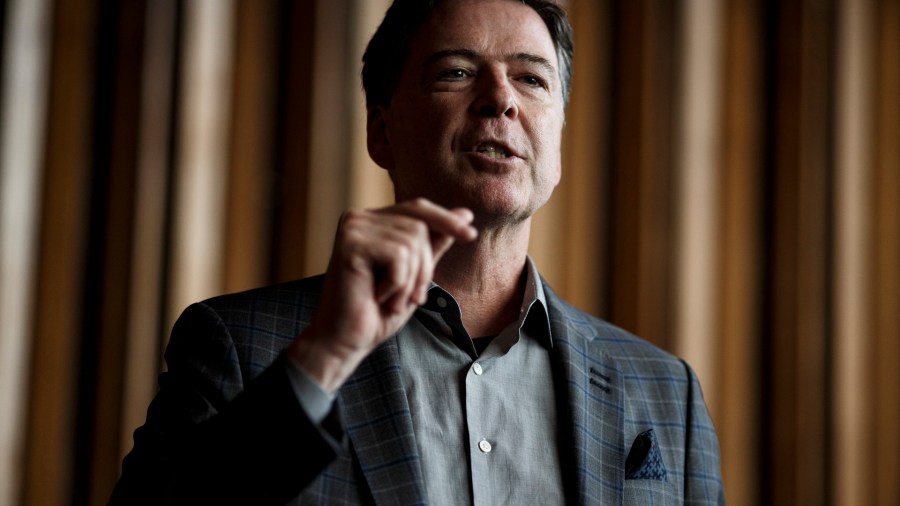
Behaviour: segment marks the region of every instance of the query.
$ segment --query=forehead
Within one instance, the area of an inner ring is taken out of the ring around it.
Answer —
[[[413,40],[412,59],[424,59],[435,52],[456,49],[469,49],[490,58],[500,59],[518,54],[531,54],[542,57],[553,64],[556,69],[558,65],[554,43],[544,22],[532,8],[516,0],[451,0],[442,2],[437,6],[417,32]]]

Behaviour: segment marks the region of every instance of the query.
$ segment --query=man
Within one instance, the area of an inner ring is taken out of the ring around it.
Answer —
[[[188,308],[174,328],[158,393],[126,461],[112,503],[361,504],[707,504],[723,502],[717,441],[696,379],[687,364],[643,341],[567,305],[541,280],[527,254],[531,215],[547,202],[561,175],[560,144],[571,66],[571,32],[563,11],[543,0],[396,0],[366,51],[363,74],[368,106],[368,150],[373,159],[391,175],[398,204],[384,209],[346,212],[337,230],[332,259],[325,276],[213,299]]]

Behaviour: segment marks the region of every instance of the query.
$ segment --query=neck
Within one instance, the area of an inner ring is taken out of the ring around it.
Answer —
[[[474,243],[454,245],[441,260],[435,272],[435,281],[451,293],[460,305],[464,325],[470,336],[477,337],[497,334],[510,323],[518,319],[524,288],[524,278],[530,227],[527,221],[518,227],[493,230],[481,230],[478,238]]]

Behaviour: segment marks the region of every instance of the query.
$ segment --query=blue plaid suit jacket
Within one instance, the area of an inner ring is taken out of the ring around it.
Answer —
[[[146,424],[135,432],[135,445],[125,462],[110,504],[425,504],[427,500],[407,399],[402,384],[396,343],[390,339],[371,354],[339,391],[335,414],[321,426],[312,425],[300,408],[284,370],[282,351],[310,321],[319,299],[321,277],[214,298],[189,307],[175,325],[166,355],[168,371],[160,376],[160,389],[149,409]],[[553,341],[552,357],[559,409],[567,504],[724,504],[717,439],[695,375],[686,363],[624,331],[572,307],[545,285]]]

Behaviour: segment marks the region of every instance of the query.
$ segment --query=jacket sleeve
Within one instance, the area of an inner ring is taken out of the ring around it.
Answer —
[[[725,500],[720,461],[720,450],[717,436],[704,400],[701,388],[695,373],[687,363],[683,362],[688,377],[687,416],[686,424],[687,434],[684,469],[685,473],[684,492],[686,505],[725,505]]]
[[[247,382],[243,377],[229,329],[213,309],[203,304],[195,304],[184,312],[174,327],[166,353],[167,371],[159,377],[159,391],[149,407],[145,424],[135,431],[133,449],[123,461],[123,472],[110,500],[110,505],[133,504],[173,505],[178,504],[282,504],[297,496],[337,455],[342,431],[339,423],[334,423],[335,413],[329,414],[330,427],[338,426],[338,430],[326,431],[309,420],[299,403],[287,375],[285,358],[282,354],[257,377]]]

